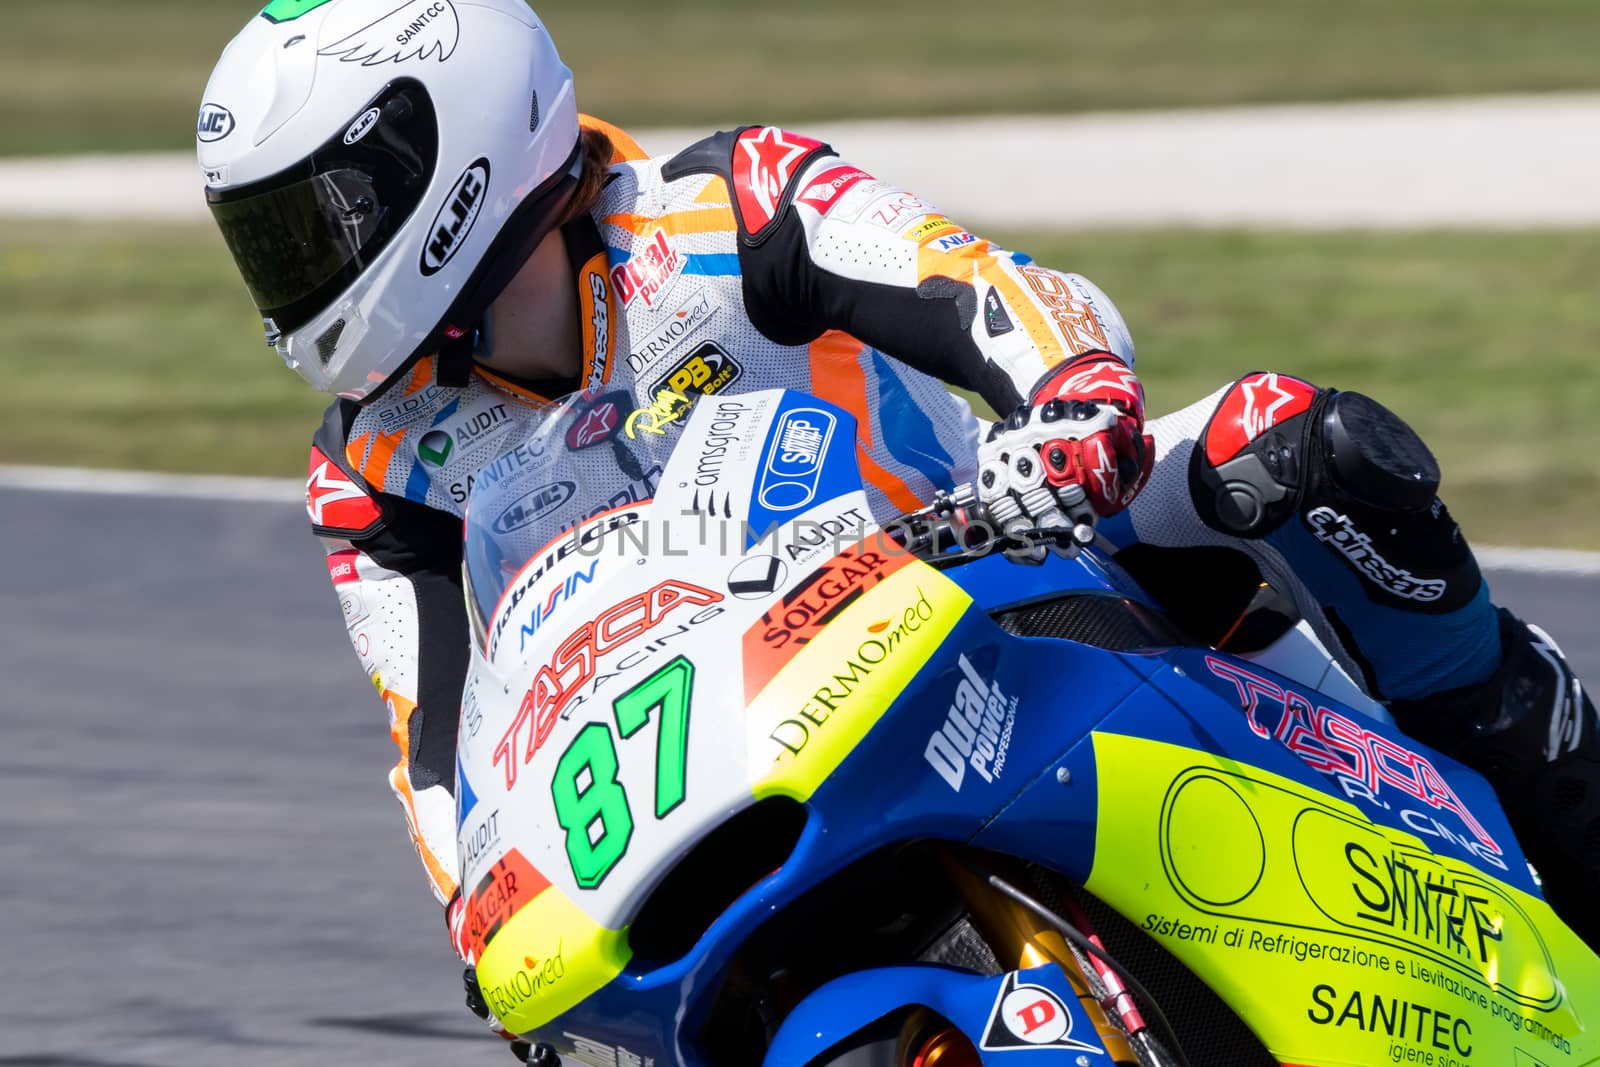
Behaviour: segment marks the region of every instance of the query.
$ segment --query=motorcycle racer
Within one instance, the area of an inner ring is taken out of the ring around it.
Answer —
[[[887,518],[972,479],[993,516],[1009,527],[1095,521],[1118,545],[1228,545],[1255,558],[1410,732],[1484,772],[1495,785],[1558,910],[1591,944],[1600,944],[1600,858],[1585,843],[1600,820],[1600,745],[1594,708],[1552,639],[1493,605],[1465,540],[1435,495],[1439,473],[1425,447],[1399,418],[1369,398],[1262,371],[1147,426],[1133,343],[1116,306],[1089,281],[1000,248],[810,137],[766,125],[716,133],[668,157],[649,158],[624,132],[577,112],[572,80],[538,18],[519,0],[274,0],[227,46],[207,87],[196,132],[207,201],[263,319],[269,345],[316,388],[338,394],[311,446],[306,498],[359,660],[387,707],[400,758],[390,777],[435,896],[457,901],[454,748],[471,636],[460,583],[461,520],[475,483],[528,460],[516,450],[552,399],[584,387],[610,398],[578,432],[600,441],[629,419],[670,420],[686,397],[778,387],[806,390],[853,413],[873,513]],[[945,382],[975,391],[1009,418],[986,431]],[[653,471],[607,486],[611,504],[653,496]]]

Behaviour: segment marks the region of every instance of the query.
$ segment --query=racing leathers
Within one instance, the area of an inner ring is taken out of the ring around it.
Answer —
[[[944,381],[978,392],[1000,411],[1015,408],[1050,367],[1087,352],[1106,352],[1132,368],[1135,350],[1116,307],[1088,280],[1038,266],[963,229],[920,198],[852,166],[819,141],[768,126],[715,134],[668,159],[648,159],[622,132],[605,126],[618,151],[598,203],[560,231],[576,278],[584,352],[578,380],[535,390],[478,362],[464,387],[440,384],[435,359],[425,358],[363,406],[341,399],[330,407],[311,451],[306,502],[314,530],[326,543],[329,567],[356,653],[387,708],[399,759],[390,776],[434,892],[443,903],[457,888],[453,759],[470,635],[461,591],[462,514],[475,483],[500,478],[531,458],[517,450],[556,393],[582,386],[625,391],[637,409],[648,409],[661,390],[707,395],[780,387],[810,392],[853,413],[869,502],[879,518],[916,509],[935,492],[974,479],[980,424]],[[614,488],[605,508],[652,496],[654,471]]]
[[[555,395],[580,386],[618,392],[646,418],[662,393],[712,395],[778,387],[810,392],[855,415],[859,464],[878,520],[917,508],[934,494],[977,478],[981,424],[944,382],[977,392],[1000,413],[1031,403],[1076,405],[1080,363],[1093,390],[1124,389],[1131,395],[1102,431],[1125,465],[1120,482],[1103,484],[1095,510],[1115,514],[1101,529],[1117,546],[1224,547],[1249,557],[1275,588],[1286,591],[1342,664],[1379,699],[1407,702],[1497,681],[1503,632],[1467,544],[1438,500],[1411,501],[1412,484],[1385,498],[1397,471],[1349,446],[1358,431],[1398,440],[1400,431],[1359,394],[1336,394],[1282,374],[1258,372],[1144,428],[1132,341],[1115,306],[1085,278],[1042,267],[969,232],[924,201],[849,164],[820,142],[772,127],[752,127],[713,135],[666,159],[648,159],[621,132],[609,129],[618,153],[597,204],[561,230],[577,289],[584,355],[577,379],[536,388],[496,373],[491,355],[462,385],[444,384],[428,357],[362,406],[344,400],[330,406],[311,453],[306,501],[362,664],[387,706],[400,759],[390,776],[435,893],[443,903],[457,890],[454,750],[460,718],[470,633],[461,590],[462,516],[475,485],[497,481],[535,459],[518,449]],[[652,497],[658,470],[618,482],[597,511]],[[1074,448],[1080,483],[1113,457]],[[1056,427],[1028,449],[1060,443]]]

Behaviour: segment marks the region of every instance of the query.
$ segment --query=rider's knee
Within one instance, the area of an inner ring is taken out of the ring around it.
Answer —
[[[1190,463],[1190,490],[1198,512],[1208,527],[1246,539],[1266,536],[1295,514],[1306,511],[1314,526],[1322,511],[1345,514],[1351,504],[1363,511],[1400,514],[1421,512],[1433,506],[1439,483],[1438,463],[1414,430],[1394,412],[1364,394],[1317,387],[1301,379],[1268,371],[1248,374],[1226,390],[1197,441]]]

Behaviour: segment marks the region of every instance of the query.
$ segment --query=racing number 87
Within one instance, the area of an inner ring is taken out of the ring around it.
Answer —
[[[626,851],[635,825],[626,792],[618,778],[619,764],[611,727],[603,722],[591,722],[581,729],[558,760],[551,786],[557,821],[566,832],[566,849],[577,885],[587,889],[597,888]],[[652,710],[660,709],[656,766],[655,818],[662,819],[684,801],[688,721],[694,665],[680,655],[616,699],[613,708],[618,733],[626,741],[648,723]]]

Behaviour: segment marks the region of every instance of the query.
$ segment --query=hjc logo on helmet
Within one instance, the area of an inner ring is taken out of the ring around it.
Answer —
[[[448,264],[464,242],[481,210],[489,179],[489,161],[481,157],[463,172],[430,229],[432,235],[424,246],[420,268],[423,276],[432,276]]]
[[[228,109],[212,103],[203,103],[200,109],[197,122],[196,135],[199,141],[208,143],[221,140],[234,130],[236,124],[234,117]]]

